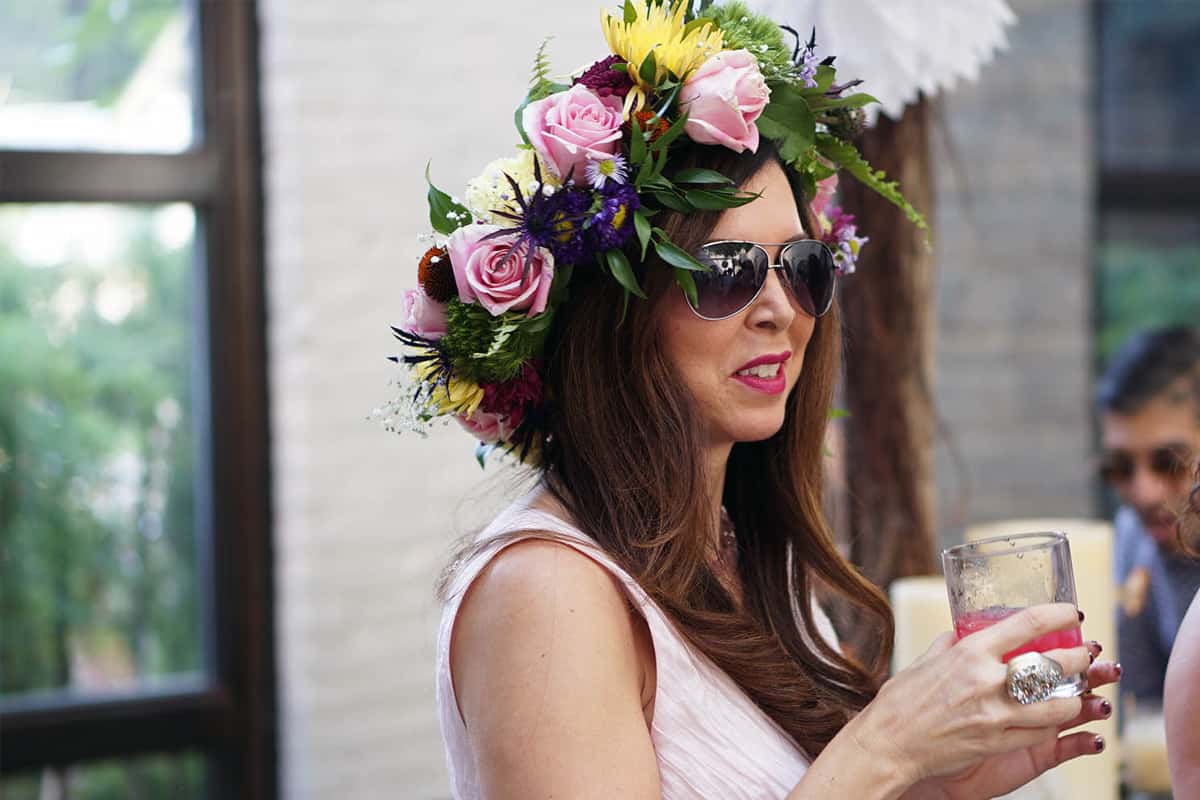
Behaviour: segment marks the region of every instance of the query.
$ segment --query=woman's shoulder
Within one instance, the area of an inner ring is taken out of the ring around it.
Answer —
[[[562,724],[569,729],[572,716],[600,714],[606,704],[615,704],[640,721],[646,677],[644,622],[633,611],[617,577],[579,549],[559,541],[535,537],[518,540],[493,556],[469,585],[453,619],[448,657],[454,693],[464,723],[503,739],[506,731],[518,732],[537,722]],[[540,715],[537,720],[527,718],[533,709]]]
[[[636,652],[635,639],[639,634],[638,598],[632,595],[631,579],[592,540],[581,532],[561,507],[539,495],[534,500],[511,507],[484,533],[459,582],[459,597],[451,599],[447,622],[452,624],[451,665],[457,680],[460,665],[468,665],[474,653],[487,653],[489,662],[499,657],[510,657],[516,661],[549,654],[570,660],[583,651],[592,658],[611,659],[609,667],[618,669]]]
[[[1168,752],[1173,784],[1178,797],[1200,797],[1200,738],[1195,736],[1195,721],[1200,715],[1200,594],[1197,594],[1178,632],[1166,675],[1164,703],[1168,742]]]

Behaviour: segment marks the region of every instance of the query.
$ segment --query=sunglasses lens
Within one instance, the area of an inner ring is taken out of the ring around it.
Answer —
[[[1158,476],[1170,479],[1176,479],[1184,475],[1187,470],[1188,465],[1186,456],[1181,452],[1173,448],[1166,447],[1153,450],[1150,456],[1150,468]]]
[[[781,262],[788,276],[793,291],[801,307],[812,316],[819,317],[826,313],[832,304],[835,282],[834,260],[831,251],[821,242],[808,240],[792,243],[784,247],[781,253]]]
[[[1131,479],[1134,471],[1134,465],[1132,460],[1126,453],[1109,453],[1099,468],[1101,477],[1105,482],[1112,484],[1124,483]]]
[[[715,319],[731,316],[746,307],[754,298],[764,282],[768,267],[767,255],[762,249],[745,242],[718,242],[704,245],[696,255],[697,260],[709,269],[705,272],[691,272],[697,291],[697,303],[692,306],[700,316]]]

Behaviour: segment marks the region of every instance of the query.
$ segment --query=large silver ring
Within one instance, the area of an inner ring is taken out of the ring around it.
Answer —
[[[1019,703],[1026,704],[1040,702],[1049,698],[1061,682],[1063,675],[1062,666],[1056,660],[1037,652],[1031,652],[1016,656],[1008,662],[1006,686],[1008,694]]]

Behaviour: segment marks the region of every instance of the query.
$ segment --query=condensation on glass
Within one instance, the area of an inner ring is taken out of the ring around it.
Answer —
[[[4,0],[0,5],[0,149],[79,150],[114,152],[175,153],[192,148],[198,136],[198,77],[194,11],[191,0],[109,0],[103,2],[68,0]]]

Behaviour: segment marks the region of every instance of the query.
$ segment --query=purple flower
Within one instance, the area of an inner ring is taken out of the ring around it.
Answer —
[[[589,228],[595,237],[598,252],[622,247],[630,241],[635,231],[634,214],[640,207],[640,201],[635,188],[627,184],[608,183],[602,191],[602,203],[600,209],[590,221]]]
[[[594,202],[592,191],[571,182],[555,190],[543,184],[540,168],[535,161],[535,181],[543,186],[542,190],[531,193],[528,198],[521,197],[516,180],[511,176],[504,174],[516,193],[520,211],[516,213],[500,210],[493,212],[497,216],[511,221],[512,226],[491,236],[515,236],[512,246],[520,252],[533,252],[538,248],[548,249],[556,262],[578,264],[594,258],[594,247],[588,247],[584,230]]]
[[[626,71],[612,69],[613,65],[620,63],[626,63],[618,56],[612,55],[595,63],[578,78],[573,83],[581,84],[590,89],[600,97],[617,96],[623,100],[634,84]]]
[[[802,59],[799,65],[799,78],[805,88],[813,88],[817,86],[816,75],[819,64],[815,53],[816,45],[815,27],[804,49]]]
[[[821,216],[822,226],[822,241],[826,243],[833,252],[835,265],[839,273],[845,275],[854,273],[862,246],[868,242],[870,238],[857,236],[857,228],[854,215],[846,213],[839,207],[831,205],[827,209],[827,214]]]

